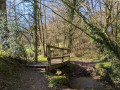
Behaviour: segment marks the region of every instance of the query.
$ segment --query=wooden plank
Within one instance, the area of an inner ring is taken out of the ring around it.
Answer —
[[[64,50],[62,50],[62,64],[64,61]]]
[[[67,57],[69,57],[69,55],[65,55],[67,56],[55,57],[51,57],[51,59],[57,59]]]
[[[58,49],[67,50],[71,50],[68,48],[62,48],[54,46],[48,45],[47,44],[48,47]]]
[[[70,63],[70,61],[67,61],[63,62],[63,65],[66,65]]]
[[[48,55],[47,61],[48,59],[48,66],[49,66],[48,70],[51,70],[51,53],[50,46],[48,46],[48,53],[47,57]]]
[[[30,68],[45,68],[49,65],[25,65],[25,67]]]
[[[67,56],[62,56],[65,57],[69,57],[71,55],[65,55]]]

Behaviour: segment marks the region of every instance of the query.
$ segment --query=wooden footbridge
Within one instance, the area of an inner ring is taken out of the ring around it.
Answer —
[[[70,49],[68,48],[62,48],[49,45],[47,45],[46,48],[47,52],[46,50],[47,54],[46,52],[47,56],[47,62],[44,62],[32,64],[26,65],[26,67],[39,68],[45,68],[46,71],[50,71],[56,69],[60,67],[64,67],[62,66],[66,65],[70,63]],[[51,55],[54,53],[58,53],[53,51],[56,49],[60,51],[58,52],[62,52],[61,53],[60,57],[58,54],[57,56]],[[64,59],[67,58],[67,60]]]

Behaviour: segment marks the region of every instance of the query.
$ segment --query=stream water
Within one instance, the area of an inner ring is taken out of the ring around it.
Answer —
[[[70,87],[74,89],[81,90],[117,90],[115,89],[114,89],[109,85],[103,83],[96,80],[91,77],[78,77],[80,78],[75,78],[71,80],[70,81]]]

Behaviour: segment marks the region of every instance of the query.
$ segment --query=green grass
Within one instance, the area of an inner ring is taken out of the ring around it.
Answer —
[[[71,57],[70,60],[75,60],[79,59],[80,61],[80,57]]]
[[[33,53],[32,48],[34,50],[34,47],[33,46],[29,47],[31,46],[27,46],[25,47],[27,54],[31,55],[29,54],[33,54],[34,56],[34,52]],[[38,58],[38,62],[47,62],[47,58],[41,55],[39,55]],[[32,60],[34,59],[33,55],[32,58],[30,55],[29,59]],[[38,49],[39,52],[42,48],[42,47],[41,45]]]
[[[53,89],[53,90],[57,90],[59,86],[60,87],[62,85],[63,85],[67,84],[69,80],[68,79],[66,76],[59,76],[56,74],[44,72],[43,74],[47,79],[49,82],[49,87]]]
[[[27,46],[25,47],[27,54],[32,54],[35,53],[31,50],[33,49],[34,51],[34,46]],[[38,46],[38,51],[42,50],[42,46],[40,46],[39,48]]]
[[[92,61],[96,63],[96,74],[98,75],[103,79],[107,79],[109,77],[109,73],[112,71],[110,71],[111,63],[109,62],[107,62],[103,60],[94,60],[95,61]]]
[[[104,60],[100,60],[96,59],[92,61],[95,62],[97,67],[99,68],[104,67],[102,68],[109,67],[111,66],[111,63],[107,61],[107,62]]]
[[[105,67],[103,68],[107,67],[110,67],[111,65],[111,63],[109,62],[101,62],[103,63],[98,63],[97,66],[100,67]]]
[[[33,47],[25,47],[27,54],[30,54],[35,53],[30,49],[32,48],[33,50]]]
[[[41,55],[38,56],[38,61],[41,62],[47,62],[47,58]]]
[[[47,62],[47,57],[45,57],[41,55],[39,55],[38,58],[38,62]],[[34,57],[29,57],[29,61],[34,61]]]
[[[47,79],[49,83],[49,87],[53,89],[54,90],[59,90],[57,89],[61,87],[60,86],[64,85],[68,85],[69,84],[69,80],[67,76],[67,74],[69,74],[75,71],[77,67],[75,64],[69,64],[63,67],[64,68],[59,68],[58,71],[59,72],[63,73],[61,74],[63,75],[59,75],[58,73],[55,74],[51,73],[43,72],[43,74]],[[65,77],[65,75],[66,75],[66,76]]]

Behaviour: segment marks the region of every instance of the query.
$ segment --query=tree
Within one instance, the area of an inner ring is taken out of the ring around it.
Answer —
[[[0,0],[0,12],[1,16],[0,14],[1,21],[0,22],[4,24],[1,28],[1,37],[2,45],[2,49],[8,49],[9,47],[8,38],[9,40],[9,31],[7,25],[7,13],[6,4],[6,0]],[[3,28],[2,29],[2,27],[3,27]]]
[[[105,18],[105,24],[101,23],[101,24],[95,20],[95,18],[91,15],[87,15],[80,11],[81,10],[76,11],[78,10],[74,10],[74,12],[78,17],[83,19],[84,23],[87,28],[87,30],[84,29],[86,28],[82,28],[72,23],[71,21],[67,20],[63,17],[62,18],[77,28],[83,32],[87,35],[95,41],[93,42],[99,43],[101,48],[104,52],[104,54],[110,55],[108,56],[112,58],[111,59],[110,62],[112,63],[110,68],[108,69],[111,70],[112,75],[109,77],[112,78],[116,79],[117,82],[119,82],[120,72],[117,71],[120,69],[120,62],[119,64],[120,60],[119,61],[120,57],[120,47],[118,43],[118,40],[117,42],[112,38],[109,36],[108,32],[113,32],[113,31],[108,29],[108,27],[112,27],[110,26],[115,23],[116,18],[119,16],[120,10],[120,9],[118,9],[116,14],[115,12],[113,16],[111,15],[113,14],[111,9],[112,5],[111,2],[112,4],[112,0],[110,1],[108,1],[110,3],[110,7],[106,0],[106,3],[104,4],[108,5],[106,6],[110,8],[106,9],[105,7],[106,11],[106,15],[107,14]],[[91,12],[92,9],[88,8],[85,8],[85,7],[89,7],[84,4],[85,11],[89,14],[92,14],[87,12]],[[72,9],[75,7],[70,6],[65,0],[59,0],[61,1],[70,8]],[[90,21],[90,19],[94,19],[94,23]],[[96,12],[98,12],[97,10],[99,9],[97,9]],[[59,16],[61,17],[60,14]],[[97,26],[98,25],[100,26]]]
[[[76,10],[77,6],[76,8],[77,4],[77,0],[66,0],[66,3],[72,7],[74,8],[69,8],[66,4],[65,6],[67,10],[66,14],[67,13],[68,20],[71,22],[73,22],[75,13],[74,14],[74,10]],[[69,43],[68,48],[69,46],[70,50],[72,50],[73,42],[73,34],[74,32],[73,27],[70,23],[69,25],[69,30],[68,28],[69,32]]]
[[[40,0],[40,4],[39,13],[40,23],[39,24],[41,29],[39,30],[41,30],[41,34],[39,35],[43,36],[41,38],[42,48],[43,54],[45,57],[45,30],[43,22],[43,14],[42,9],[43,9],[41,4],[41,0]],[[44,11],[45,13],[45,10]],[[46,15],[45,16],[46,18]]]

